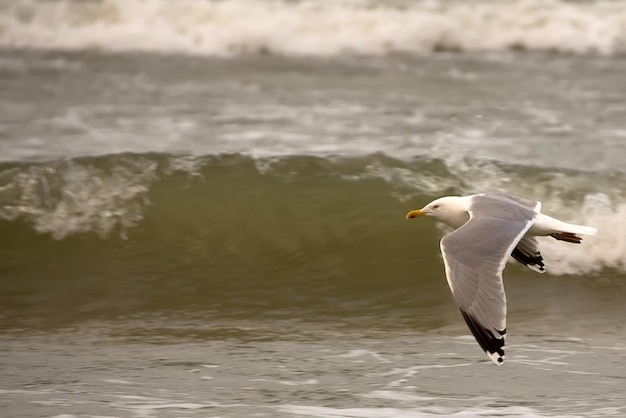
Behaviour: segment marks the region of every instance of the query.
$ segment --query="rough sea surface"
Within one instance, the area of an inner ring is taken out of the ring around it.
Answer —
[[[0,0],[0,416],[10,418],[330,417],[335,418],[547,417],[626,417],[626,56],[626,1],[373,1],[153,0]],[[548,272],[542,275],[511,262],[504,272],[509,311],[505,365],[494,367],[470,334],[447,287],[438,242],[446,231],[428,219],[405,221],[404,214],[440,196],[498,190],[542,201],[544,212],[566,221],[598,227],[599,234],[575,245],[544,238],[540,244]]]

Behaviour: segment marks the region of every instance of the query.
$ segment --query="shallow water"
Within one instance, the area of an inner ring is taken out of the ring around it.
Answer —
[[[4,379],[13,382],[2,390],[5,414],[17,417],[44,416],[126,416],[130,417],[209,416],[421,417],[442,416],[620,416],[624,413],[623,392],[624,375],[620,371],[626,355],[626,347],[611,336],[602,336],[593,339],[550,334],[533,328],[533,321],[512,325],[509,348],[510,358],[504,367],[493,367],[483,360],[475,343],[458,324],[425,331],[415,327],[385,326],[383,319],[359,326],[349,319],[338,318],[328,323],[311,323],[303,319],[259,320],[215,320],[209,313],[203,320],[155,318],[151,321],[124,319],[112,324],[87,324],[83,327],[44,335],[13,335],[3,339],[3,348],[10,354],[11,362],[2,366]],[[520,321],[513,311],[511,323]],[[574,330],[568,329],[569,334],[582,335]]]

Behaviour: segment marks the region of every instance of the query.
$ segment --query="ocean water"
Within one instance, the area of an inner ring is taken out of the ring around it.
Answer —
[[[626,1],[368,1],[154,0],[0,0],[0,416],[10,418],[139,417],[331,417],[335,418],[540,417],[626,417],[626,189]],[[498,190],[542,201],[544,212],[570,222],[598,227],[599,233],[577,245],[546,239],[539,242],[548,273],[538,274],[511,262],[504,271],[509,310],[506,364],[495,367],[472,338],[447,288],[438,242],[446,231],[427,219],[405,221],[404,214],[440,196]]]

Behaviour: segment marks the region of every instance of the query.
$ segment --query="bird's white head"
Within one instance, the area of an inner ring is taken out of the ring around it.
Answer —
[[[406,219],[409,219],[422,216],[430,216],[456,229],[465,223],[469,220],[469,211],[470,202],[466,197],[454,196],[446,196],[433,201],[421,209],[411,211],[406,215]]]

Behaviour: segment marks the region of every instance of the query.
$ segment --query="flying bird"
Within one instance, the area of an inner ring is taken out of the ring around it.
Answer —
[[[541,202],[523,198],[500,192],[491,192],[467,196],[447,196],[434,200],[421,209],[408,212],[407,219],[423,216],[432,217],[456,229],[443,237],[440,243],[447,281],[454,297],[469,328],[480,346],[495,364],[503,365],[506,328],[506,299],[502,275],[509,255],[522,264],[538,272],[545,272],[545,266],[537,245],[536,236],[550,236],[558,240],[578,244],[582,239],[579,235],[597,235],[597,228],[566,223],[541,213]]]

